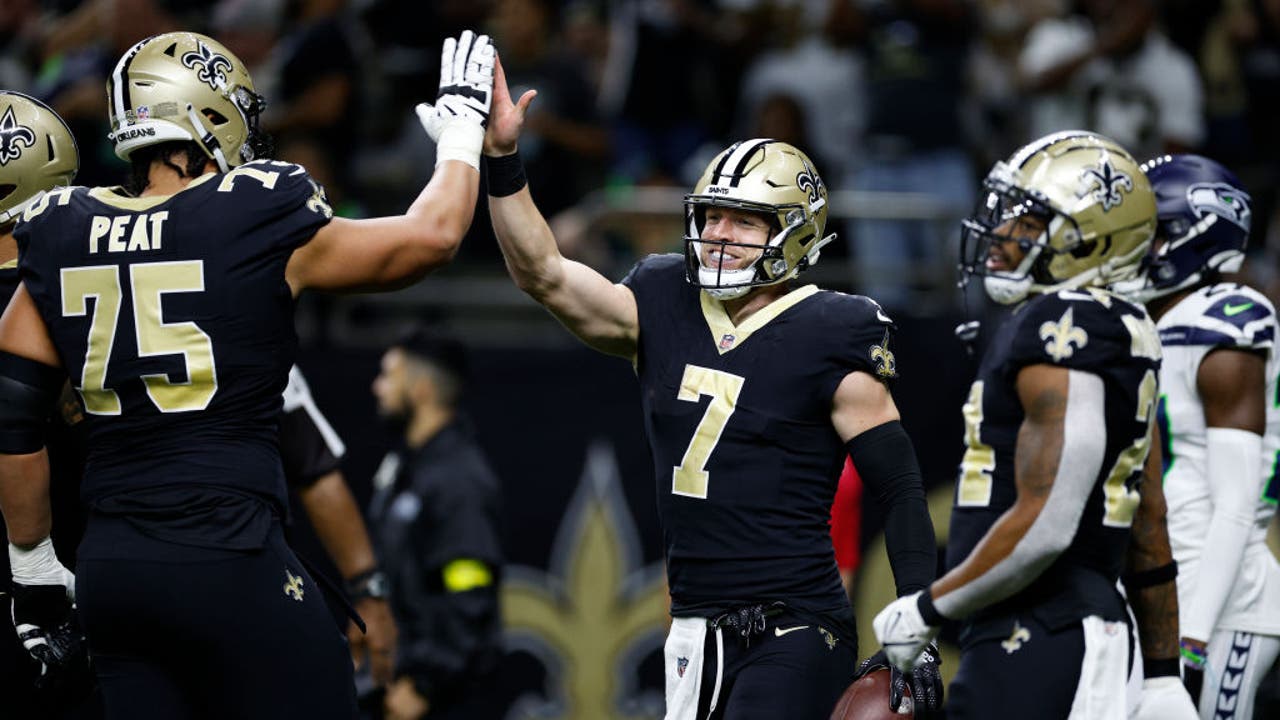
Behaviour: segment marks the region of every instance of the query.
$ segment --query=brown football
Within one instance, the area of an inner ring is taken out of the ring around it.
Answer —
[[[890,672],[886,667],[868,673],[851,684],[841,697],[829,720],[908,720],[913,717],[909,688],[898,713],[889,709],[890,684]]]

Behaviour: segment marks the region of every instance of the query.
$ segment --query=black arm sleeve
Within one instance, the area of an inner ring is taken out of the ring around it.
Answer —
[[[924,493],[922,478],[912,444],[899,421],[895,420],[872,428],[854,437],[847,445],[848,452],[866,488],[875,494],[886,517],[885,530],[886,546],[899,597],[923,589],[935,580],[937,568],[937,550],[935,536]]]

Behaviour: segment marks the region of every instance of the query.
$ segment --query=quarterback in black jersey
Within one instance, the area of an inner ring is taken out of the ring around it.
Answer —
[[[1036,140],[993,168],[985,182],[986,196],[963,229],[962,270],[982,277],[988,294],[998,302],[1017,305],[992,338],[964,407],[966,451],[959,472],[947,554],[948,573],[916,596],[898,599],[876,617],[874,627],[892,661],[905,665],[946,619],[961,620],[962,660],[949,692],[948,717],[1125,718],[1126,681],[1132,659],[1126,605],[1116,586],[1125,569],[1130,530],[1142,499],[1139,489],[1149,452],[1161,353],[1154,326],[1143,308],[1107,291],[1105,286],[1134,276],[1154,234],[1156,205],[1149,182],[1132,157],[1114,142],[1089,132],[1069,131]]]
[[[405,215],[367,220],[334,219],[322,191],[300,166],[259,159],[269,146],[256,124],[263,105],[241,61],[209,37],[180,31],[145,39],[123,54],[107,84],[116,154],[132,163],[133,180],[129,188],[65,188],[49,191],[27,206],[14,232],[19,245],[19,285],[0,323],[0,498],[12,547],[36,556],[19,558],[45,581],[49,607],[69,582],[48,545],[47,463],[38,426],[67,375],[83,400],[89,437],[81,494],[91,513],[77,560],[76,599],[110,718],[270,717],[349,718],[356,713],[351,660],[315,583],[283,540],[284,479],[277,439],[277,413],[297,343],[292,324],[293,298],[304,289],[376,289],[402,286],[451,258],[471,219],[478,190],[478,161],[492,88],[493,46],[468,31],[446,41],[437,105],[419,105],[418,115],[438,146],[436,173]]]
[[[667,719],[760,718],[825,719],[855,674],[857,654],[852,612],[837,571],[827,520],[846,452],[886,507],[889,549],[900,594],[921,590],[934,576],[936,549],[916,460],[886,382],[897,375],[890,318],[871,299],[792,285],[795,276],[818,259],[828,209],[826,188],[807,156],[791,145],[763,138],[734,143],[713,160],[687,201],[686,253],[646,257],[617,285],[582,264],[564,259],[526,187],[515,146],[532,91],[512,103],[499,62],[496,72],[494,114],[485,147],[492,223],[513,279],[590,347],[634,362],[654,465],[674,620],[665,646]],[[936,663],[922,663],[915,676],[918,718],[941,701]]]

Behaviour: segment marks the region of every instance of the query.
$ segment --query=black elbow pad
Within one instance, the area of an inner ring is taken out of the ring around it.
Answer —
[[[44,447],[44,423],[53,410],[66,378],[63,370],[0,350],[0,454],[26,454],[35,452]]]

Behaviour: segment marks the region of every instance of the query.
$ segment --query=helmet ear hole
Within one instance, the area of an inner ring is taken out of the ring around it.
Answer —
[[[228,118],[226,116],[211,108],[203,108],[202,113],[215,127],[220,126],[228,122]]]
[[[1098,244],[1098,239],[1095,238],[1088,241],[1076,244],[1069,252],[1072,257],[1078,259],[1089,257],[1094,251]],[[1110,242],[1110,234],[1104,240],[1109,248]]]
[[[0,184],[0,202],[2,202],[10,196],[15,191],[17,186],[14,184],[4,183],[6,184]]]

